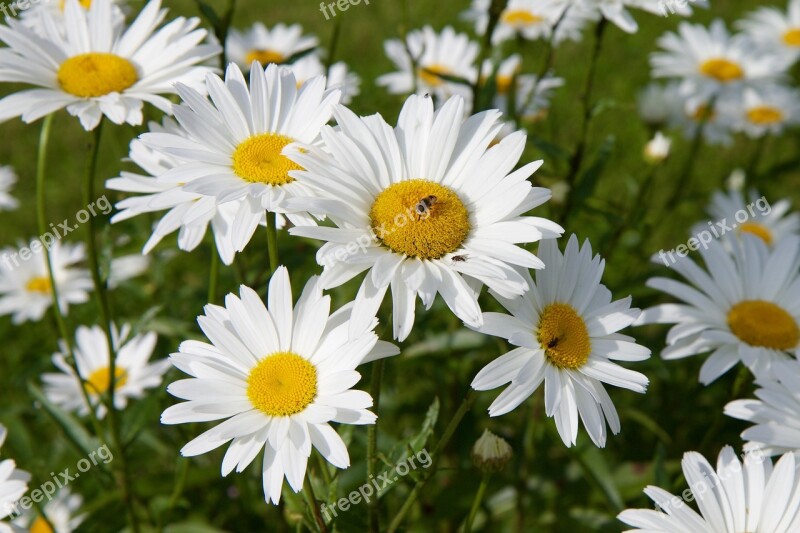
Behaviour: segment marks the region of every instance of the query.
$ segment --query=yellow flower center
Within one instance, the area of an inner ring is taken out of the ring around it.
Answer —
[[[762,224],[751,222],[745,222],[739,226],[739,232],[748,233],[756,236],[762,239],[767,245],[772,244],[773,240],[772,232],[767,227]]]
[[[796,46],[794,47],[800,46],[800,28],[793,28],[784,33],[783,38],[784,43],[790,46]]]
[[[295,141],[290,138],[276,133],[268,133],[253,136],[242,142],[236,149],[232,157],[234,173],[243,179],[252,183],[262,183],[275,186],[288,184],[295,180],[288,173],[294,170],[303,170],[301,167],[282,155],[283,148]]]
[[[794,319],[786,310],[771,302],[760,300],[745,300],[734,305],[727,314],[727,322],[732,332],[741,340],[749,345],[780,350],[787,350],[794,349],[800,341],[800,329]]]
[[[437,183],[421,179],[415,179],[394,184],[380,193],[375,200],[370,211],[370,221],[375,234],[382,243],[394,252],[424,259],[437,259],[458,250],[470,232],[469,213],[463,203],[454,191]]]
[[[43,294],[50,294],[52,287],[49,277],[34,277],[27,282],[25,287],[28,292],[35,292]]]
[[[57,74],[58,82],[64,91],[75,96],[86,98],[103,96],[111,93],[122,92],[135,84],[139,79],[137,71],[133,64],[126,59],[111,53],[97,52],[90,52],[71,57],[62,63]]]
[[[591,343],[587,327],[583,319],[571,305],[562,303],[552,303],[545,307],[540,317],[537,332],[537,339],[544,351],[548,361],[556,367],[573,369],[580,368],[588,361],[591,350]]]
[[[502,95],[507,94],[510,90],[513,78],[512,76],[497,76],[496,80],[497,92]]]
[[[779,108],[766,105],[753,107],[747,110],[747,117],[749,121],[757,125],[768,125],[780,122],[783,120],[783,114]]]
[[[451,70],[445,66],[440,64],[434,64],[428,66],[419,68],[419,77],[423,83],[432,87],[436,87],[442,84],[444,80],[439,76],[444,75],[448,75],[453,74]]]
[[[29,529],[29,533],[54,533],[53,529],[49,526],[46,520],[39,515],[31,525]]]
[[[701,104],[696,108],[694,112],[689,115],[692,119],[698,122],[702,122],[703,121],[708,122],[712,121],[716,118],[716,114],[714,110],[709,106],[705,104]]]
[[[251,371],[247,381],[247,395],[253,406],[269,416],[290,416],[301,412],[315,399],[317,392],[317,370],[311,363],[299,355],[289,352],[280,352],[264,357]]]
[[[84,8],[88,10],[91,6],[92,4],[92,0],[79,0],[79,4]],[[63,12],[65,8],[66,0],[60,0],[60,8]]]
[[[284,55],[276,51],[265,49],[255,49],[248,52],[246,56],[246,62],[249,64],[257,60],[261,65],[265,66],[271,63],[281,64],[286,59]]]
[[[110,367],[103,367],[93,371],[86,380],[88,391],[92,394],[101,395],[106,393],[110,386]],[[128,376],[125,369],[118,366],[115,369],[115,390],[121,388],[127,381]]]
[[[722,83],[728,83],[743,78],[744,73],[742,69],[738,64],[723,58],[713,58],[703,62],[700,66],[700,72],[704,75],[713,78]]]
[[[518,28],[523,28],[543,21],[545,19],[527,10],[521,9],[506,9],[501,16],[501,21],[506,24]]]

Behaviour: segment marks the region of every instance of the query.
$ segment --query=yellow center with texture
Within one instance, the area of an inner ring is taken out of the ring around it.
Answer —
[[[518,28],[523,28],[543,21],[543,18],[529,11],[522,9],[506,9],[501,16],[501,21],[506,24]]]
[[[97,395],[105,394],[110,388],[110,367],[103,367],[93,371],[86,380],[86,385],[89,393]],[[127,373],[124,368],[117,366],[115,369],[115,390],[117,390],[127,382]]]
[[[61,88],[68,93],[83,98],[98,97],[113,93],[120,93],[134,85],[138,81],[139,77],[136,69],[132,63],[126,59],[111,53],[91,52],[70,57],[61,64],[57,74],[57,79]]]
[[[446,76],[452,74],[452,71],[445,66],[438,64],[431,65],[419,68],[419,77],[427,86],[436,87],[442,84],[444,80],[440,76],[444,75]]]
[[[772,244],[773,240],[772,232],[767,227],[762,224],[751,222],[745,222],[738,227],[739,231],[743,233],[748,233],[756,236],[762,239],[768,245]]]
[[[700,66],[700,72],[704,75],[713,78],[722,83],[729,83],[743,78],[744,74],[742,68],[736,63],[723,58],[714,58],[703,62]]]
[[[800,47],[800,28],[793,28],[784,33],[783,38],[783,42],[789,46]]]
[[[448,188],[435,182],[418,179],[393,184],[378,195],[373,204],[370,213],[371,225],[378,239],[393,252],[423,259],[438,259],[459,249],[470,232],[469,212],[457,194]]]
[[[261,65],[265,66],[271,63],[281,64],[286,59],[284,55],[278,52],[266,49],[256,49],[248,52],[246,56],[246,62],[249,66],[253,61],[258,61]]]
[[[552,303],[545,307],[540,317],[538,327],[536,332],[537,338],[549,362],[556,367],[564,369],[574,369],[582,367],[588,360],[591,352],[591,343],[587,327],[583,319],[571,305],[562,303]]]
[[[29,533],[54,533],[53,529],[49,526],[46,520],[40,516],[34,520],[29,529]]]
[[[267,133],[250,137],[241,143],[234,152],[232,157],[234,173],[246,181],[253,183],[261,183],[276,186],[288,184],[295,180],[288,173],[294,170],[303,170],[300,166],[290,160],[282,154],[283,149],[295,140],[283,135],[272,133]]]
[[[777,350],[790,350],[796,348],[800,339],[800,329],[794,319],[786,310],[771,302],[760,300],[745,300],[734,305],[728,312],[727,321],[732,332],[741,340],[749,345]]]
[[[289,352],[279,352],[263,358],[250,372],[247,382],[247,395],[253,406],[268,415],[273,417],[290,416],[301,412],[315,399],[317,392],[317,370],[312,364],[299,355]]]
[[[52,286],[48,277],[34,277],[29,280],[26,284],[26,290],[30,292],[34,292],[42,294],[51,294]]]
[[[746,113],[748,120],[752,123],[758,125],[769,125],[781,122],[783,119],[783,114],[780,109],[772,106],[764,105],[762,106],[758,106],[748,109]]]

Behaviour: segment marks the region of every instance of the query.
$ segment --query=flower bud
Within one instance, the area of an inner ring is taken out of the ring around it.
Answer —
[[[512,457],[513,453],[512,449],[508,442],[486,429],[474,445],[472,449],[472,456],[473,464],[479,469],[484,472],[496,472],[502,470]]]
[[[661,132],[657,132],[654,138],[648,142],[644,149],[644,159],[649,163],[654,164],[658,164],[664,161],[669,156],[671,144],[671,140],[663,135]]]

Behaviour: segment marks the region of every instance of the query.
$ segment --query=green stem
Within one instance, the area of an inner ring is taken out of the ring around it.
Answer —
[[[211,260],[209,276],[208,302],[211,303],[215,302],[216,298],[219,275],[219,259],[214,245],[212,243]]]
[[[431,464],[425,473],[417,482],[400,509],[391,522],[387,532],[394,533],[401,526],[406,514],[408,513],[420,494],[422,489],[430,478],[434,475],[438,465],[439,456],[449,442],[463,418],[471,408],[477,397],[476,391],[470,389],[459,408],[450,421],[444,432],[434,447],[431,456]]]
[[[488,56],[489,51],[492,49],[492,36],[502,14],[507,4],[508,0],[492,0],[489,8],[488,17],[489,15],[486,31],[477,62],[479,72],[476,81],[472,88],[473,94],[473,105],[472,114],[481,111],[483,107],[480,101],[481,78],[480,71],[485,60]]]
[[[463,531],[465,533],[470,533],[472,530],[473,523],[481,504],[488,485],[490,475],[487,471],[483,475],[478,489],[476,493],[467,519]]]
[[[318,527],[319,533],[328,533],[328,528],[321,514],[313,488],[310,477],[310,473],[307,468],[304,484],[303,494]]]
[[[746,169],[746,174],[745,174],[748,185],[755,186],[758,180],[757,169],[762,158],[767,141],[769,137],[768,133],[761,136],[756,142],[756,146]]]
[[[118,451],[121,465],[118,482],[122,491],[123,499],[128,512],[130,524],[134,533],[138,533],[140,528],[133,504],[128,461],[125,448],[122,441],[117,415],[114,397],[117,384],[116,365],[116,353],[106,280],[102,278],[97,241],[97,226],[95,217],[91,216],[87,221],[86,246],[98,309],[99,319],[105,333],[109,358],[108,418],[112,438]],[[84,184],[84,205],[90,205],[94,202],[95,192],[94,185],[103,126],[102,120],[93,133],[92,143],[90,149]]]
[[[375,477],[377,473],[377,444],[378,424],[376,419],[376,423],[368,426],[367,445],[367,483],[369,484]],[[379,359],[373,363],[370,393],[374,402],[373,407],[374,412],[377,413],[379,408],[381,387],[385,360]],[[368,501],[368,528],[371,533],[377,533],[380,529],[380,502],[378,496]]]
[[[268,211],[266,214],[269,262],[271,273],[274,273],[277,269],[279,265],[279,258],[277,240],[276,213]]]

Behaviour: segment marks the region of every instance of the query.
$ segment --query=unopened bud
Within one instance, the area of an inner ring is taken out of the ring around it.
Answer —
[[[654,138],[647,143],[644,150],[644,157],[647,162],[653,164],[658,164],[664,161],[669,156],[671,144],[671,140],[663,135],[661,132],[657,132]]]
[[[484,472],[496,472],[502,470],[512,457],[513,453],[512,449],[508,442],[494,434],[487,429],[484,432],[474,445],[472,449],[472,457],[473,463],[476,467]]]

